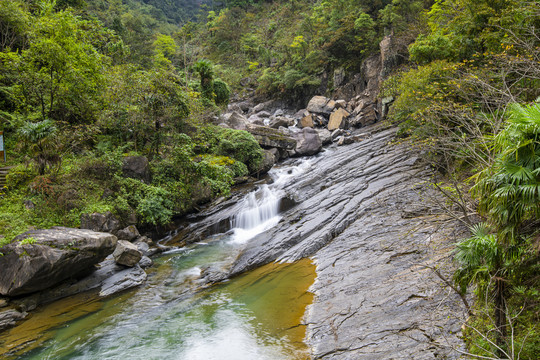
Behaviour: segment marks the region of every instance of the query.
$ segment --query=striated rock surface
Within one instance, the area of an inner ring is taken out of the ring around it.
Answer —
[[[113,251],[116,245],[117,239],[114,235],[87,230],[59,227],[55,227],[47,230],[38,230],[30,231],[18,236],[13,243],[7,245],[0,249],[4,256],[0,256],[0,295],[15,296],[27,294],[42,290],[57,284],[66,279],[77,276],[91,269]]]
[[[24,319],[27,315],[27,313],[18,311],[13,309],[8,309],[10,310],[0,311],[0,331],[6,328],[8,328],[15,325],[18,321]]]
[[[306,313],[307,339],[314,359],[456,359],[460,355],[453,349],[463,345],[458,337],[461,324],[454,315],[462,310],[458,296],[445,288],[436,275],[422,265],[434,265],[441,262],[453,240],[449,235],[456,224],[443,228],[434,215],[404,216],[405,212],[423,202],[424,197],[435,196],[424,184],[431,174],[408,147],[388,145],[395,135],[394,128],[361,135],[358,142],[340,147],[319,157],[302,176],[291,181],[283,190],[293,196],[297,205],[284,213],[279,225],[252,239],[231,269],[229,275],[234,275],[273,261],[292,261],[306,257],[313,257],[317,266],[317,278],[311,289],[316,298]]]
[[[101,287],[99,294],[99,296],[104,297],[141,285],[147,280],[147,273],[137,264],[133,267],[126,268],[116,264],[111,260],[106,260],[103,264],[102,268],[98,270],[94,276],[97,277],[102,278]]]

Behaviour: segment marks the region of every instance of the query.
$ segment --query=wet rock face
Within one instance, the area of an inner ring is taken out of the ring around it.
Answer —
[[[26,313],[22,313],[18,311],[13,309],[8,309],[10,310],[2,311],[0,313],[0,330],[10,327],[15,325],[17,321],[21,320],[25,318],[27,314]]]
[[[436,264],[441,257],[447,256],[449,243],[449,231],[442,230],[436,220],[427,216],[403,217],[403,212],[421,203],[426,196],[435,196],[423,185],[430,175],[414,153],[405,146],[388,145],[395,135],[394,129],[364,133],[358,142],[340,147],[319,157],[302,176],[291,181],[283,190],[294,197],[298,205],[287,211],[278,225],[252,239],[232,267],[229,275],[237,274],[273,261],[293,261],[306,257],[314,257],[317,267],[317,278],[311,289],[315,295],[315,300],[306,313],[307,337],[314,359],[411,359],[458,358],[458,354],[449,348],[438,344],[462,345],[459,339],[460,324],[453,315],[462,311],[458,296],[446,290],[436,276],[419,264]]]
[[[0,295],[15,296],[27,294],[42,290],[57,284],[64,280],[78,275],[87,271],[102,260],[114,250],[117,240],[116,236],[106,233],[95,232],[89,230],[55,227],[50,229],[30,231],[18,236],[13,243],[7,245],[0,249],[4,256],[0,256]]]

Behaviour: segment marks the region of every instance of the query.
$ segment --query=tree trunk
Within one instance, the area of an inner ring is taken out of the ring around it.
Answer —
[[[505,343],[506,343],[507,331],[505,301],[505,284],[504,280],[500,278],[496,278],[495,311],[495,319],[497,330],[497,334],[496,343],[499,348],[504,349]],[[504,355],[501,350],[497,351],[499,357],[502,357]]]

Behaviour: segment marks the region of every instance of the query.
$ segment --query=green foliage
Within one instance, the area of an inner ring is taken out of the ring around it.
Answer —
[[[25,47],[27,41],[28,31],[30,27],[30,23],[28,13],[24,10],[24,6],[21,2],[14,0],[3,0],[0,9],[0,51],[13,50],[19,50]]]
[[[263,159],[263,153],[257,141],[253,137],[252,135],[245,131],[221,128],[216,127],[214,130],[218,140],[215,150],[217,154],[224,156],[230,157],[245,164],[252,173],[257,171]]]
[[[387,28],[397,32],[404,31],[418,20],[419,14],[421,14],[424,8],[424,1],[420,0],[392,0],[392,2],[379,12],[382,25]]]
[[[156,39],[153,44],[154,50],[154,60],[158,67],[167,67],[172,64],[171,58],[175,55],[177,48],[176,44],[173,38],[167,35],[158,34]]]
[[[501,262],[502,249],[500,249],[496,236],[489,233],[489,228],[485,223],[480,223],[473,226],[471,229],[472,236],[459,242],[456,246],[456,253],[455,258],[460,267],[454,274],[454,279],[459,286],[462,293],[464,294],[469,286],[473,284],[477,285],[477,295],[483,298],[486,294],[486,289],[492,276],[497,273],[498,267]]]
[[[200,78],[201,89],[203,89],[203,93],[205,91],[211,91],[212,89],[211,85],[214,77],[214,66],[212,62],[206,59],[203,59],[196,62],[193,68],[199,74]]]
[[[97,51],[93,32],[87,30],[93,23],[81,20],[68,11],[55,12],[46,12],[41,16],[34,18],[32,28],[29,32],[29,45],[20,52],[0,52],[0,66],[7,75],[3,82],[11,86],[13,98],[22,100],[20,111],[27,114],[34,112],[40,113],[42,119],[48,118],[72,122],[91,121],[95,118],[99,104],[99,94],[104,85],[104,80],[101,67],[104,56]]]
[[[148,187],[144,192],[144,196],[138,200],[139,202],[136,208],[137,213],[140,217],[143,223],[152,224],[165,224],[170,222],[173,212],[173,203],[171,200],[171,194],[164,189],[157,187]]]
[[[457,58],[457,48],[451,41],[449,36],[436,33],[427,35],[421,34],[416,40],[414,44],[409,47],[410,59],[421,65],[427,64],[436,60],[453,60]]]
[[[28,237],[24,239],[19,242],[22,245],[28,244],[31,245],[35,243],[38,240],[32,237]]]
[[[34,122],[26,121],[19,129],[19,137],[29,153],[38,170],[39,175],[43,175],[48,167],[50,167],[60,161],[59,155],[55,152],[54,145],[55,136],[57,132],[57,129],[52,120],[42,120],[44,121]]]
[[[435,101],[447,96],[451,89],[448,82],[455,70],[453,64],[443,61],[434,61],[424,66],[420,66],[416,69],[412,69],[406,73],[397,75],[399,79],[391,78],[386,81],[384,90],[386,96],[393,96],[397,98],[391,109],[389,116],[393,121],[400,122],[407,121],[403,126],[404,129],[411,129],[416,132],[422,129],[423,121],[423,112]]]
[[[499,230],[506,244],[512,244],[519,239],[518,231],[523,222],[540,217],[540,145],[538,141],[540,134],[540,104],[525,106],[514,104],[511,108],[507,126],[495,138],[495,144],[498,155],[493,165],[479,173],[477,177],[478,181],[473,189],[480,199],[480,209],[487,213],[488,217]]]
[[[229,103],[230,93],[231,93],[229,88],[227,84],[223,81],[219,79],[217,79],[213,81],[213,89],[215,96],[215,101],[216,105],[226,105]]]

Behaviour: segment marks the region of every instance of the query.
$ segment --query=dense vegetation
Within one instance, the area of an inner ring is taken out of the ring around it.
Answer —
[[[166,1],[42,1],[0,0],[0,117],[10,151],[10,163],[14,165],[0,205],[0,231],[6,241],[30,226],[43,227],[60,224],[77,226],[81,212],[110,211],[124,218],[136,215],[141,224],[163,224],[207,198],[228,192],[234,178],[255,171],[261,158],[260,148],[248,133],[215,128],[206,121],[228,102],[230,90],[300,101],[317,92],[333,92],[332,72],[337,69],[358,73],[363,60],[377,50],[380,40],[388,34],[406,60],[385,82],[382,95],[395,97],[388,119],[399,125],[401,135],[428,149],[429,158],[442,176],[433,182],[446,195],[448,213],[471,228],[471,237],[457,244],[455,283],[463,293],[473,288],[477,299],[465,333],[471,353],[489,358],[535,359],[540,350],[538,262],[540,201],[540,104],[540,3],[530,0],[285,0],[275,2],[240,0],[211,3],[212,7],[178,6]],[[122,160],[128,155],[148,156],[154,177],[144,182],[122,176]]]
[[[171,36],[154,31],[148,36],[153,42],[137,44],[143,48],[131,47],[146,34],[126,30],[127,34],[105,27],[101,21],[83,11],[50,2],[26,2],[15,0],[3,0],[0,9],[0,114],[10,164],[15,166],[8,175],[0,206],[0,231],[3,243],[31,227],[49,227],[53,225],[78,226],[81,213],[110,211],[121,219],[136,219],[139,225],[166,225],[174,215],[185,213],[201,202],[229,192],[234,178],[257,172],[263,152],[249,133],[214,127],[207,119],[219,111],[219,106],[227,105],[230,93],[228,85],[215,76],[212,62],[201,60],[188,69],[175,67],[173,63],[178,46]],[[146,156],[152,175],[141,180],[125,177],[122,167],[125,156]],[[131,17],[128,12],[121,15],[128,25]]]
[[[459,268],[453,277],[462,294],[472,287],[478,301],[471,310],[465,333],[470,352],[478,358],[536,359],[540,350],[539,316],[540,298],[538,227],[540,216],[540,141],[540,33],[540,3],[533,1],[507,0],[502,1],[438,0],[422,16],[423,30],[409,47],[410,63],[385,82],[384,92],[397,98],[390,112],[391,120],[400,124],[402,135],[411,137],[419,144],[427,148],[434,166],[447,176],[435,186],[443,191],[449,202],[447,208],[453,217],[470,226],[472,236],[457,243],[456,256]]]

